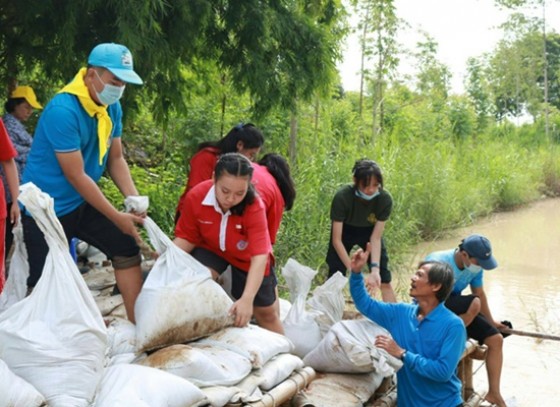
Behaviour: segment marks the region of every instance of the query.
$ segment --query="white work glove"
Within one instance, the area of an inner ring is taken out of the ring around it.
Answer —
[[[141,214],[146,213],[149,207],[149,196],[127,196],[124,201],[125,208],[127,212],[133,212],[137,214]]]

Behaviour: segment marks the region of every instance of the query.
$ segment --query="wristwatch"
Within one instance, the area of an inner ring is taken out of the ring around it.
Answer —
[[[379,263],[375,262],[371,262],[369,265],[369,267],[370,269],[376,267],[374,268],[379,268]]]
[[[399,358],[403,361],[404,361],[405,356],[407,352],[406,349],[405,350],[404,349],[402,353],[401,353]]]

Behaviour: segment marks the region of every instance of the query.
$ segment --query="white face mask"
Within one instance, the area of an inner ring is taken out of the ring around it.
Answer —
[[[373,199],[379,195],[380,194],[379,190],[374,193],[371,195],[366,194],[360,190],[356,188],[355,195],[358,197],[367,201],[369,201]]]
[[[467,266],[464,262],[464,269],[472,273],[479,273],[481,270],[482,272],[482,267],[473,263],[472,263]]]
[[[100,102],[104,105],[110,105],[117,102],[121,98],[123,94],[125,89],[125,85],[121,86],[118,86],[107,84],[103,81],[99,75],[96,70],[94,70],[100,81],[104,84],[104,89],[100,92],[95,91]]]

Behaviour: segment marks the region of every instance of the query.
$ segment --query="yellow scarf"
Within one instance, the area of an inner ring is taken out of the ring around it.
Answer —
[[[107,110],[107,106],[102,105],[98,105],[93,101],[85,84],[84,79],[87,69],[85,68],[81,68],[73,80],[62,89],[59,93],[69,93],[77,96],[82,106],[90,117],[96,117],[98,121],[99,160],[99,165],[102,165],[103,159],[107,153],[108,149],[108,144],[112,129],[112,122]]]

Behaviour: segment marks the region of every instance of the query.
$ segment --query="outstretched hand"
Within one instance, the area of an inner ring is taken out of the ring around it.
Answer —
[[[360,273],[362,269],[367,262],[369,258],[370,254],[370,244],[368,241],[365,251],[361,248],[356,251],[352,256],[350,260],[350,267],[352,272],[356,273]]]

